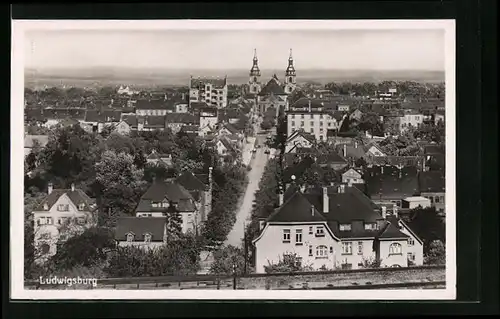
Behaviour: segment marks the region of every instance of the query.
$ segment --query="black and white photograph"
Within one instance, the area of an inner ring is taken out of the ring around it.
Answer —
[[[139,21],[71,20],[12,21],[11,172],[11,290],[12,299],[193,299],[440,300],[456,298],[455,180],[455,20],[171,20]]]

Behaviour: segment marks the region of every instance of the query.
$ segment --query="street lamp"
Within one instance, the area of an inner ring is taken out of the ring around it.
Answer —
[[[236,290],[236,270],[237,266],[235,261],[233,264],[233,290]]]

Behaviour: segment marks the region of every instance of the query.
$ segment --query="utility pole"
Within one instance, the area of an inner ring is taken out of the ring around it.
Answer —
[[[236,290],[236,263],[237,262],[233,263],[233,290]]]
[[[247,268],[248,250],[247,242],[246,231],[245,223],[243,223],[244,233],[243,232],[244,236],[244,274],[247,274]]]

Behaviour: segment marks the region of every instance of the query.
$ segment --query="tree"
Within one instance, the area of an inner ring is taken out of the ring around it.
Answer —
[[[116,128],[115,125],[105,125],[100,133],[103,138],[108,138],[113,131],[115,131]]]
[[[272,121],[266,118],[266,119],[263,120],[260,125],[261,129],[266,130],[267,130],[271,129],[273,125]]]
[[[442,219],[438,214],[437,210],[433,207],[423,208],[419,207],[414,209],[410,213],[410,218],[409,225],[412,230],[421,238],[424,243],[424,256],[430,249],[430,245],[434,240],[438,240],[445,241],[445,225]]]
[[[53,261],[59,269],[70,269],[78,266],[89,267],[97,265],[106,260],[108,254],[115,246],[114,236],[110,229],[93,227],[86,230],[79,235],[71,237],[58,245],[57,253],[52,258]]]
[[[166,229],[168,240],[175,240],[181,237],[182,231],[182,223],[183,221],[179,211],[176,203],[170,201],[167,209],[166,210],[166,219],[167,217],[166,225]]]
[[[143,180],[143,170],[136,167],[132,156],[124,153],[115,153],[114,151],[108,150],[103,153],[100,161],[95,164],[96,174],[96,187],[100,196],[102,213],[100,223],[110,225],[114,225],[117,216],[105,216],[106,213],[112,214],[117,212],[128,213],[132,212],[136,205],[137,201],[144,190],[145,184]]]
[[[445,247],[444,243],[440,240],[434,240],[430,242],[429,247],[427,254],[425,254],[425,264],[445,264],[446,260]]]
[[[238,275],[244,275],[244,266],[245,262],[243,249],[230,245],[222,248],[214,252],[214,261],[211,266],[210,273],[220,275],[229,275],[233,274],[235,269]]]

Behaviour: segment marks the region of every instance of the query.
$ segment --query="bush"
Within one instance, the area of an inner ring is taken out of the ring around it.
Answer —
[[[362,263],[362,268],[369,269],[380,268],[381,264],[381,259],[378,259],[370,257],[371,258],[363,258]]]
[[[429,250],[426,256],[425,255],[424,263],[427,264],[435,264],[440,265],[445,264],[446,259],[445,252],[445,246],[443,242],[439,240],[433,240],[429,245]]]
[[[305,265],[307,266],[302,265],[301,259],[298,257],[296,253],[284,253],[277,263],[272,263],[268,262],[268,266],[264,266],[266,273],[287,273],[307,271],[311,271],[314,269],[309,265]]]

